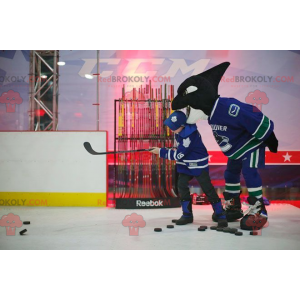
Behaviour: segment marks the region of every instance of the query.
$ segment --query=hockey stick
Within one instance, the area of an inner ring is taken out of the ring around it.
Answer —
[[[171,172],[170,181],[171,191],[173,195],[173,197],[178,197],[175,191],[176,190],[175,185],[176,187],[175,178],[175,167],[176,169],[174,162],[172,162],[171,165]],[[171,99],[170,106],[170,113],[173,113],[173,111],[171,107],[171,104],[174,99],[174,85],[171,85],[171,94],[170,101]],[[174,141],[175,137],[173,132],[171,138],[170,142],[170,146],[173,147],[174,145]],[[172,183],[174,182],[175,184]]]
[[[92,147],[89,142],[84,142],[84,147],[90,154],[94,155],[98,155],[113,154],[124,153],[137,152],[150,151],[154,148],[146,149],[139,149],[135,150],[119,151],[103,152],[97,152],[92,149]]]

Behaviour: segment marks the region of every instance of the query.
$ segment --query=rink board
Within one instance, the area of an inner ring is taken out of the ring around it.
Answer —
[[[92,155],[87,152],[83,146],[86,141],[90,142],[95,151],[107,151],[107,132],[103,131],[75,132],[0,132],[0,206],[106,206],[107,198],[107,164],[106,155]]]

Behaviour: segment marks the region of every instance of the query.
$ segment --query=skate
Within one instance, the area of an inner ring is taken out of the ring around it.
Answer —
[[[228,223],[226,218],[226,214],[224,210],[224,213],[220,216],[217,217],[218,227],[223,228],[228,227]],[[221,218],[224,216],[225,216],[225,218]]]
[[[213,221],[218,222],[218,227],[225,228],[223,227],[228,227],[228,224],[226,216],[226,212],[223,208],[220,200],[217,202],[211,203],[213,208],[214,212],[212,216]]]
[[[191,223],[193,223],[193,215],[189,216],[182,215],[180,219],[177,220],[175,224],[178,225],[185,225]]]
[[[258,199],[257,198],[252,196],[253,197],[248,197],[249,207],[248,209],[245,213],[243,218],[241,219],[240,224],[241,229],[248,230],[258,230],[262,229],[265,224],[267,223],[268,217],[266,209],[262,198]]]
[[[177,220],[175,224],[178,225],[185,225],[191,223],[193,223],[193,218],[192,207],[191,200],[180,200],[181,204],[183,213],[180,219]]]
[[[241,208],[240,195],[240,194],[232,198],[228,192],[224,192],[223,195],[224,195],[225,203],[225,210],[226,218],[228,222],[232,222],[239,219],[243,217],[243,212]],[[212,218],[216,223],[217,221],[215,214],[213,214]]]

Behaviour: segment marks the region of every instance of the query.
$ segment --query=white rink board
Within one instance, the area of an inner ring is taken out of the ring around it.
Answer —
[[[83,146],[86,141],[90,142],[95,151],[107,151],[107,132],[62,132],[58,131],[56,132],[0,132],[0,192],[41,192],[64,193],[106,193],[107,186],[106,155],[92,155],[87,152]]]

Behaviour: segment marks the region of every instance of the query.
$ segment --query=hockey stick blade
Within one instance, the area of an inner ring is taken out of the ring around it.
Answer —
[[[88,152],[93,155],[100,155],[104,153],[94,151],[92,148],[90,143],[88,142],[84,142],[84,147],[87,151]]]

